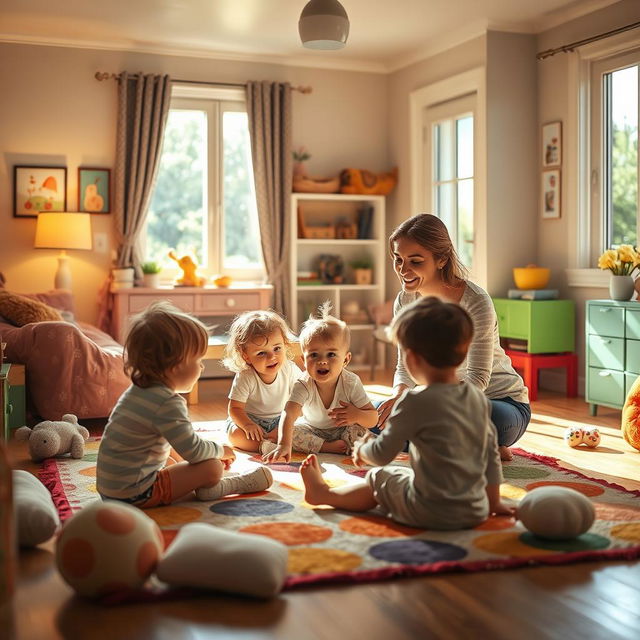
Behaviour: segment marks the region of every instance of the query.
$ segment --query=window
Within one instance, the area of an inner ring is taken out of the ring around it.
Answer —
[[[474,119],[473,110],[476,96],[470,96],[425,109],[423,135],[425,143],[425,168],[430,189],[426,192],[423,210],[437,214],[447,226],[457,252],[464,265],[472,269],[474,257]]]
[[[168,256],[169,249],[175,249],[178,255],[194,254],[203,273],[213,274],[223,272],[239,279],[254,279],[262,276],[263,270],[251,157],[247,114],[241,92],[189,87],[182,89],[175,87],[168,117],[158,175],[146,223],[145,237],[146,259],[160,262],[168,269],[176,270],[176,264]]]
[[[591,206],[591,253],[592,265],[603,250],[622,244],[639,245],[638,156],[638,132],[639,116],[638,83],[640,53],[636,52],[599,61],[593,65],[591,80],[592,103]]]

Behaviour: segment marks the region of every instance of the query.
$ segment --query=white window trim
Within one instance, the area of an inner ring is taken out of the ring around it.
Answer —
[[[411,215],[419,213],[420,203],[424,201],[424,187],[421,177],[425,175],[424,160],[422,153],[422,114],[424,109],[438,103],[458,98],[471,93],[476,93],[476,116],[474,121],[474,270],[473,279],[481,286],[487,286],[487,227],[486,204],[486,163],[475,161],[475,159],[486,157],[486,75],[484,67],[478,67],[411,92],[409,97],[410,139],[410,173]]]
[[[606,288],[608,284],[608,272],[590,266],[591,238],[591,144],[590,127],[591,75],[592,65],[604,57],[621,54],[638,46],[637,34],[627,32],[580,47],[575,53],[569,54],[568,75],[568,121],[565,130],[565,149],[573,151],[565,157],[572,157],[573,162],[568,162],[565,174],[566,203],[569,221],[569,229],[575,229],[569,243],[568,252],[570,266],[566,271],[569,287],[599,287]]]

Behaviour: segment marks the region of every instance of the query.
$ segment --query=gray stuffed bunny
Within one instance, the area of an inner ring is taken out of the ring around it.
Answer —
[[[60,421],[44,421],[37,424],[32,429],[26,426],[19,428],[15,433],[16,440],[28,440],[30,453],[32,460],[37,462],[47,458],[69,453],[72,458],[81,459],[84,455],[84,444],[89,435],[88,429],[78,424],[77,416],[70,414],[65,414]]]

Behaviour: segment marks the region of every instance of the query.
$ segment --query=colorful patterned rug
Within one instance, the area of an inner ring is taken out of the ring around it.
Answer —
[[[562,485],[578,490],[595,502],[597,518],[590,531],[570,541],[546,541],[528,533],[519,522],[507,517],[494,517],[472,530],[446,531],[422,530],[400,525],[372,513],[360,514],[338,511],[328,507],[314,507],[304,502],[299,467],[304,455],[295,453],[291,464],[270,464],[275,479],[270,491],[258,494],[228,497],[214,503],[184,502],[145,511],[160,527],[168,545],[181,526],[190,522],[208,522],[225,529],[264,535],[280,541],[289,547],[289,576],[285,588],[312,583],[373,581],[399,576],[414,576],[450,571],[496,570],[538,564],[564,564],[587,560],[632,559],[640,557],[640,494],[560,467],[555,460],[516,450],[514,461],[504,464],[505,481],[501,490],[503,496],[515,503],[532,488],[545,485]],[[54,459],[46,460],[40,478],[50,490],[63,520],[97,497],[95,486],[95,467],[99,438],[91,438],[83,460]],[[350,458],[325,453],[319,457],[328,483],[337,486],[359,481],[366,471],[352,466]],[[233,469],[239,471],[254,468],[258,459],[240,452]],[[205,436],[217,440],[225,439],[220,424],[215,424],[215,430]],[[406,465],[406,454],[400,454],[393,464]]]

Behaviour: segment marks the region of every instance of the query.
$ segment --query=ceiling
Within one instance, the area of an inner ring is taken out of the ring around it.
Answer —
[[[351,28],[347,45],[343,50],[318,53],[302,49],[297,32],[297,20],[306,0],[3,0],[0,4],[0,41],[198,56],[310,66],[344,68],[382,72],[394,70],[477,36],[489,29],[526,33],[536,33],[611,4],[617,0],[341,0],[350,18]]]

